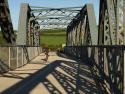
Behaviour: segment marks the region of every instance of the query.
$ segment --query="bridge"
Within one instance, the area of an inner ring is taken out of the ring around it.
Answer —
[[[125,57],[125,38],[124,34],[125,28],[125,0],[100,0],[99,20],[99,24],[97,26],[96,19],[94,9],[92,4],[87,4],[84,6],[77,7],[57,8],[42,7],[34,6],[24,3],[21,4],[19,22],[17,36],[14,32],[10,14],[7,0],[1,0],[0,3],[1,10],[0,13],[0,24],[2,33],[9,46],[7,47],[0,47],[0,93],[5,94],[35,94],[43,92],[46,94],[94,94],[125,94],[125,71],[124,67]],[[49,58],[47,63],[43,60],[45,56],[42,47],[40,47],[40,33],[39,35],[41,29],[56,29],[59,28],[66,28],[66,46],[64,47],[62,52],[50,52]]]

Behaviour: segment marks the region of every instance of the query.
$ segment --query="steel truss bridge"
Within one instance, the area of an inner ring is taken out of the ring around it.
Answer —
[[[21,4],[20,14],[19,21],[18,29],[17,38],[16,38],[14,33],[12,24],[7,0],[1,0],[0,3],[0,24],[2,33],[4,37],[9,44],[16,45],[39,46],[40,44],[40,29],[47,29],[66,28],[67,37],[66,40],[65,54],[69,55],[89,64],[93,72],[93,76],[99,82],[98,84],[101,88],[103,91],[104,89],[107,94],[121,94],[125,93],[125,67],[124,69],[125,63],[125,51],[125,23],[125,0],[100,0],[99,21],[99,23],[97,27],[96,20],[96,19],[93,6],[92,4],[87,4],[83,7],[79,7],[59,8],[37,7],[28,5],[29,4]]]

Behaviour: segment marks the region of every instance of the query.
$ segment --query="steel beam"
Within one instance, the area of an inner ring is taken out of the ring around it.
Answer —
[[[39,41],[40,37],[39,37],[40,35],[36,33],[39,33],[39,29],[38,26],[35,25],[39,23],[33,18],[35,17],[34,14],[31,13],[31,9],[28,4],[25,3],[21,4],[21,5],[20,13],[19,22],[18,29],[17,38],[17,42],[16,40],[17,45],[21,45],[34,46],[38,46],[40,45]]]
[[[15,34],[13,30],[13,27],[11,19],[9,7],[8,2],[8,0],[0,0],[0,25],[3,36],[7,42],[8,43],[14,45],[15,45],[15,41],[16,39]]]
[[[27,45],[28,44],[27,41],[28,28],[28,24],[30,12],[29,5],[25,3],[24,3],[22,4],[21,5],[20,14],[19,19],[18,30],[17,35],[17,39],[16,44],[19,45]]]
[[[124,13],[125,9],[124,7],[125,5],[124,0],[100,0],[100,11],[99,26],[99,32],[98,41],[99,45],[124,45],[124,38],[125,40],[124,32],[125,28],[124,23],[124,17],[125,11]]]
[[[93,76],[93,77],[96,81],[96,84],[99,88],[101,92],[99,93],[102,94],[124,94],[124,56],[124,47],[120,46],[69,46],[65,47],[65,53],[70,56],[78,59],[79,58],[82,62],[86,62],[89,66],[92,72]],[[80,67],[79,68],[79,70],[82,70]],[[82,66],[82,63],[79,65]],[[83,85],[81,84],[80,84],[81,86]],[[80,92],[80,87],[79,90]]]
[[[33,45],[35,46],[39,46],[40,44],[40,27],[38,23],[36,23],[34,29],[34,41]]]
[[[93,6],[90,4],[88,4],[87,7],[88,20],[90,21],[88,21],[89,25],[90,33],[91,37],[92,45],[97,45],[98,43],[98,38],[97,40],[98,35],[98,31],[96,21],[96,19]]]
[[[98,43],[98,39],[97,35],[98,37],[98,32],[95,16],[93,6],[90,4],[88,4],[84,6],[80,12],[80,13],[77,14],[75,18],[71,21],[69,25],[68,24],[67,32],[69,34],[68,32],[75,32],[73,31],[74,29],[75,28],[76,28],[75,35],[76,33],[77,45],[97,45]],[[83,36],[80,37],[82,38],[84,43],[79,42],[82,40],[80,39],[79,38],[82,31],[83,33],[82,32]],[[71,42],[74,40],[69,41]],[[74,47],[76,45],[75,43]],[[69,42],[68,39],[67,41]]]
[[[49,24],[51,29],[51,24],[50,26],[49,22],[58,22],[56,21],[61,22],[62,22],[66,23],[71,21],[74,17],[81,9],[81,7],[75,7],[71,8],[73,7],[69,8],[51,8],[37,7],[31,7],[31,14],[32,12],[35,16],[35,18],[33,19],[35,19],[39,22],[40,21],[48,23],[48,27],[49,26]],[[59,24],[57,25],[61,27],[61,24]],[[68,24],[65,24],[65,28],[67,25]],[[42,26],[43,28],[44,30],[44,26]]]

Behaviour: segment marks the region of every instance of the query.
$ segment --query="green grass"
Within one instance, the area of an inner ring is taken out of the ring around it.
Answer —
[[[64,34],[65,29],[46,29],[42,30],[43,34],[44,32],[47,33],[53,33],[51,32],[55,33],[58,33],[63,32]]]
[[[65,36],[41,36],[40,38],[41,44],[53,45],[57,46],[55,45],[60,45],[65,44]]]
[[[46,44],[47,45],[55,47],[53,46],[59,46],[66,43],[66,33],[64,29],[57,29],[53,30],[49,29],[50,30],[42,30],[40,33],[40,45],[42,46]],[[2,32],[0,32],[0,45],[6,44],[6,42],[2,35]]]
[[[66,34],[65,30],[46,30],[42,31],[40,35],[42,35],[40,37],[41,45],[45,44],[43,45],[47,44],[46,45],[54,46],[58,46],[66,43]]]

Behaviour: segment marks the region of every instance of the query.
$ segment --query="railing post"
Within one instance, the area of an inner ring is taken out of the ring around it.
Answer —
[[[124,61],[123,68],[123,74],[124,72],[123,77],[123,94],[125,94],[125,50],[124,53],[124,59],[123,63]]]
[[[11,58],[10,55],[11,55],[10,50],[10,46],[9,49],[9,53],[8,51],[9,55],[9,70],[11,67],[11,65],[10,62],[11,64],[10,59]]]
[[[18,50],[20,49],[17,47],[16,48],[17,52],[16,50],[17,54],[16,52],[17,56],[16,60],[17,58],[16,62],[17,60],[17,69],[19,66],[19,57],[18,59],[19,55],[18,56],[19,52]]]

